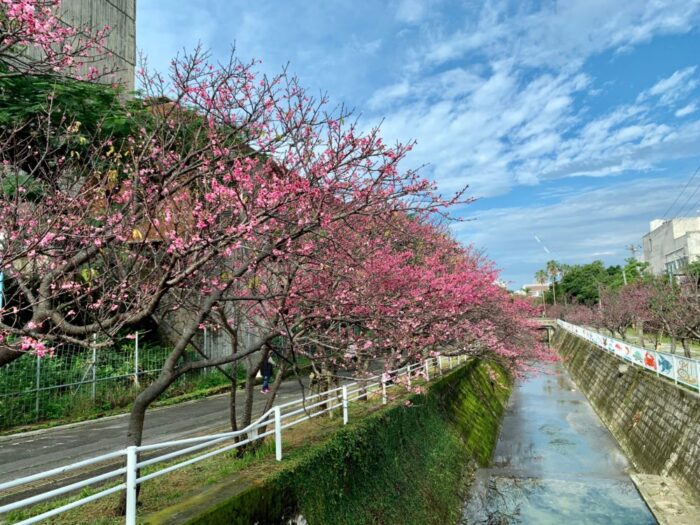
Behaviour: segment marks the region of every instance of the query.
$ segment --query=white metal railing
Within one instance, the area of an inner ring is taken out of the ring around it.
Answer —
[[[440,356],[367,378],[360,383],[353,382],[328,391],[276,405],[246,427],[238,431],[176,440],[140,446],[133,446],[0,484],[0,491],[24,485],[108,461],[121,458],[125,465],[89,478],[10,503],[0,506],[0,514],[27,507],[70,492],[127,475],[124,482],[18,522],[16,525],[32,524],[117,492],[126,491],[126,511],[125,524],[132,525],[136,524],[137,485],[186,466],[270,436],[274,436],[276,460],[282,461],[282,431],[316,416],[341,408],[343,416],[343,424],[347,424],[349,402],[368,397],[370,393],[381,391],[383,405],[388,402],[387,389],[402,383],[411,386],[411,376],[420,376],[429,381],[431,371],[451,369],[466,361],[466,356]],[[140,469],[182,456],[189,455],[209,447],[217,447],[212,450],[147,474],[139,473]],[[139,453],[173,448],[177,449],[148,459],[139,460]]]
[[[700,391],[700,360],[683,357],[668,353],[645,349],[570,323],[561,320],[557,320],[558,325],[568,331],[586,340],[628,362],[654,372],[658,375],[672,379],[676,385],[681,384]]]

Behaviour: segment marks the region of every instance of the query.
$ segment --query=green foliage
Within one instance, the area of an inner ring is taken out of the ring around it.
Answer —
[[[589,264],[570,266],[567,272],[563,277],[560,283],[563,293],[570,298],[576,298],[577,302],[589,305],[597,303],[599,296],[599,286],[606,285],[610,278],[610,274],[607,270],[602,261],[595,261]]]
[[[649,264],[628,257],[624,266],[617,265],[606,267],[602,261],[596,260],[589,264],[577,265],[560,265],[561,273],[561,278],[556,284],[556,295],[559,302],[565,302],[591,305],[598,303],[600,288],[618,289],[624,285],[625,280],[630,284],[642,280],[650,279],[647,269]],[[548,303],[553,303],[553,294],[549,290],[544,297]],[[536,275],[542,275],[546,271],[540,270]]]
[[[73,80],[23,75],[23,76],[0,78],[0,126],[4,127],[17,126],[36,119],[43,115],[49,114],[55,122],[64,118],[69,123],[76,121],[80,123],[80,130],[90,134],[96,132],[98,127],[105,136],[123,137],[133,130],[135,125],[134,112],[144,113],[136,103],[125,103],[121,98],[121,91],[106,85]]]
[[[42,183],[30,175],[22,172],[16,173],[9,173],[0,171],[0,198],[9,200],[15,198],[19,192],[24,192],[24,199],[31,201],[36,201],[40,199],[44,189]]]
[[[698,260],[688,264],[686,269],[686,273],[688,277],[695,280],[696,282],[700,282],[700,260]]]

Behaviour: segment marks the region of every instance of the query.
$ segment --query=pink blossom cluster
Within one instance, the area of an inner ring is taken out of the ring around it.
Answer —
[[[89,28],[76,28],[68,26],[59,19],[57,12],[61,4],[60,0],[0,0],[0,61],[8,65],[11,72],[64,74],[92,80],[100,76],[100,71],[90,63],[97,57],[104,55],[104,42],[109,31],[109,27],[94,31]],[[28,57],[18,58],[19,48],[30,48],[42,56],[37,59]]]

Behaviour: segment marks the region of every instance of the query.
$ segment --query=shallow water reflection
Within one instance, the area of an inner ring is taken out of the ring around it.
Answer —
[[[479,470],[464,510],[462,524],[514,524],[598,524],[643,525],[656,523],[628,476],[629,464],[614,440],[599,420],[583,395],[576,388],[560,364],[545,366],[545,373],[531,375],[519,383],[512,395],[491,467]]]

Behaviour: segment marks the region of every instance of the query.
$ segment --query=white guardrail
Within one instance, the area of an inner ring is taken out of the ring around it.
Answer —
[[[673,380],[675,384],[682,384],[700,391],[700,360],[687,358],[668,353],[651,350],[631,345],[625,342],[561,320],[557,320],[557,324],[564,329],[592,343],[626,361]]]
[[[355,382],[318,394],[277,405],[265,413],[248,426],[235,432],[230,432],[139,446],[133,446],[0,484],[0,491],[6,490],[108,461],[125,458],[125,466],[14,502],[0,506],[0,515],[23,508],[93,485],[126,475],[124,482],[79,499],[16,523],[20,525],[35,523],[120,491],[126,491],[126,525],[136,525],[137,485],[186,466],[270,436],[274,436],[276,459],[282,461],[282,434],[283,430],[327,412],[342,408],[343,424],[348,423],[348,402],[368,397],[370,393],[382,390],[382,403],[387,404],[387,389],[400,384],[411,386],[411,376],[420,376],[429,381],[431,368],[441,373],[445,369],[452,369],[465,361],[467,356],[440,356],[362,380],[362,384]],[[217,448],[145,475],[139,475],[139,470],[181,456],[190,454],[210,447]],[[149,459],[139,460],[139,453],[178,447],[184,447]],[[241,435],[246,438],[238,440]]]

